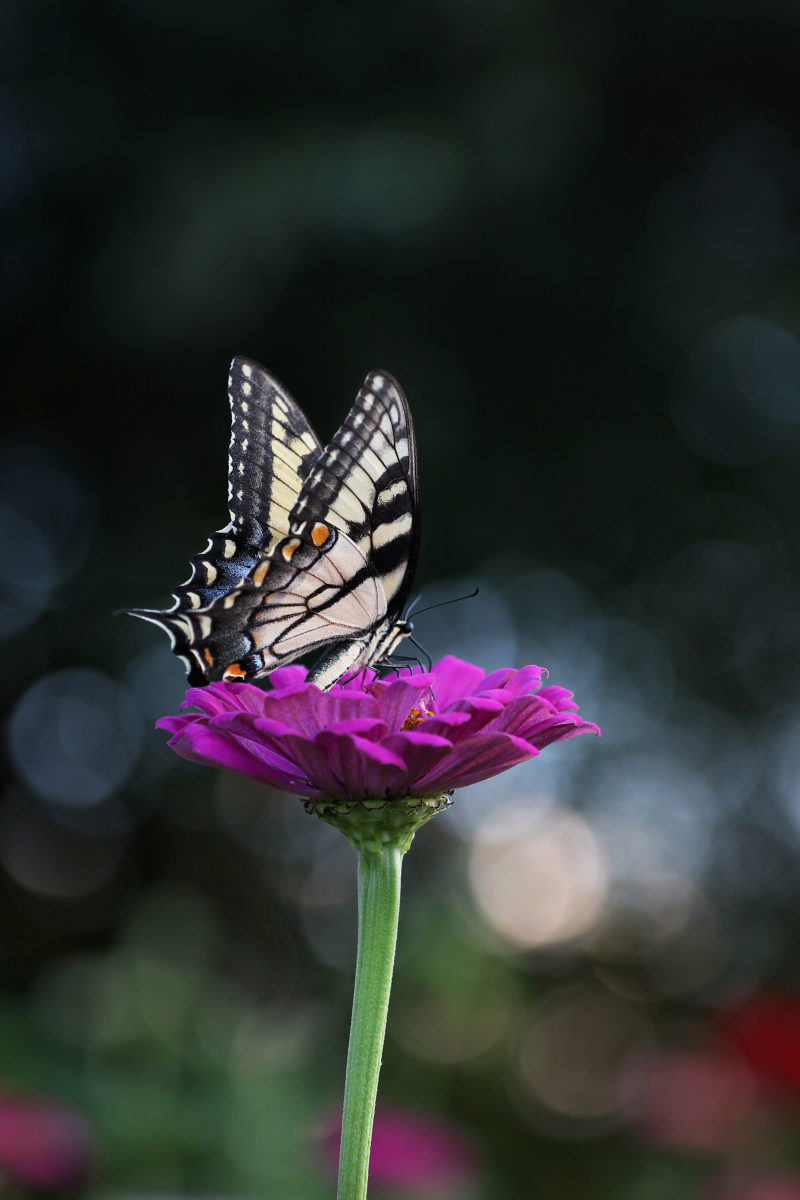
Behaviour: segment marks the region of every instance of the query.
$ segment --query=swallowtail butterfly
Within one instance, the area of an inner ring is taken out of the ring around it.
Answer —
[[[313,650],[326,648],[308,678],[326,688],[350,670],[382,662],[412,627],[400,617],[410,589],[418,552],[419,502],[415,439],[410,411],[400,386],[387,372],[370,372],[350,412],[332,441],[323,448],[303,413],[284,387],[254,360],[236,356],[231,365],[228,392],[232,417],[228,485],[230,523],[210,537],[207,549],[191,558],[192,574],[173,594],[174,603],[168,610],[124,610],[159,625],[170,637],[173,651],[186,663],[189,683],[195,687],[215,680],[255,680]]]

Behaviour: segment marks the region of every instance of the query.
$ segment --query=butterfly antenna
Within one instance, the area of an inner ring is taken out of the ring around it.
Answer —
[[[411,602],[406,612],[405,617],[406,620],[410,619],[417,605],[420,601],[422,597],[422,592],[419,592]]]
[[[408,634],[408,639],[411,644],[415,646],[428,664],[427,668],[429,672],[432,670],[433,663],[430,655],[420,643],[412,636]]]
[[[438,608],[465,600],[477,597],[480,589],[477,586],[472,593],[439,602],[422,609],[416,612],[417,617],[423,614]],[[411,609],[408,610],[407,617],[411,616]]]

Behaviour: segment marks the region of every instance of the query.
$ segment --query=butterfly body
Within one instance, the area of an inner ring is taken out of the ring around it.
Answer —
[[[176,590],[169,610],[127,610],[162,627],[186,665],[191,685],[219,680],[253,680],[312,651],[327,649],[308,677],[325,688],[348,671],[381,662],[412,629],[400,616],[411,585],[419,541],[419,502],[414,432],[408,405],[397,382],[385,372],[370,372],[344,424],[324,449],[299,408],[278,382],[253,360],[235,358],[229,380],[232,426],[229,472],[230,524],[213,534],[205,551],[192,559],[192,575]]]

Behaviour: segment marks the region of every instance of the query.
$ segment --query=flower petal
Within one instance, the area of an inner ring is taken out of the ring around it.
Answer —
[[[324,753],[331,772],[341,783],[344,790],[339,793],[355,798],[381,797],[391,791],[406,778],[407,773],[405,761],[385,745],[373,743],[357,736],[347,736],[334,731],[323,731],[315,741],[315,746]]]
[[[381,680],[375,685],[373,690],[383,719],[391,732],[398,732],[414,707],[418,707],[428,686],[423,680],[413,681],[409,678],[392,680],[389,684],[383,684]]]
[[[319,722],[319,729],[334,727],[341,723],[360,718],[380,719],[381,715],[378,704],[374,697],[362,691],[351,689],[347,691],[329,691],[321,693],[317,702],[316,711]]]
[[[445,790],[481,781],[510,767],[537,755],[540,751],[521,739],[504,733],[479,733],[456,746],[433,770],[414,784],[415,795],[433,795],[438,789]]]
[[[482,728],[500,718],[504,711],[505,706],[500,700],[487,696],[481,695],[468,697],[453,703],[446,714],[449,717],[456,713],[466,713],[469,718],[468,723],[459,729],[459,737],[463,738],[466,733],[476,733]]]
[[[235,771],[280,789],[301,794],[322,796],[326,793],[314,789],[313,783],[294,768],[290,771],[283,769],[282,763],[286,761],[270,755],[268,750],[228,735],[200,720],[188,726],[169,741],[169,746],[183,757],[191,761]]]
[[[416,792],[416,781],[429,775],[445,756],[449,755],[453,748],[452,744],[447,738],[431,734],[415,729],[394,734],[384,739],[381,745],[395,753],[405,763],[408,785],[407,792]]]
[[[498,682],[495,678],[506,672],[495,672],[487,676],[481,689],[481,694],[487,694],[496,690],[501,691],[503,696],[510,700],[519,696],[528,695],[540,687],[543,678],[547,677],[547,671],[543,668],[532,664],[516,670],[511,670],[504,680]]]
[[[269,675],[269,683],[273,691],[283,691],[289,689],[293,690],[305,684],[308,671],[304,666],[293,664],[273,669]]]
[[[578,706],[574,702],[574,693],[567,689],[556,685],[548,685],[539,690],[538,695],[552,704],[559,711],[575,710]]]
[[[437,712],[445,711],[450,704],[476,692],[485,678],[485,672],[477,666],[453,656],[445,656],[434,664],[432,673],[434,677],[434,696]]]

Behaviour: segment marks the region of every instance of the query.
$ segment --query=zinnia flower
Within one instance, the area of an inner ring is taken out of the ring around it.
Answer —
[[[426,672],[405,669],[379,678],[371,669],[325,691],[306,681],[307,669],[296,665],[276,669],[269,675],[270,691],[247,683],[220,682],[187,691],[181,715],[161,718],[156,724],[171,733],[170,747],[189,760],[237,771],[282,790],[313,799],[341,798],[346,801],[432,797],[487,778],[536,755],[547,745],[591,731],[599,735],[599,727],[577,716],[572,692],[555,685],[541,686],[545,671],[538,666],[499,669],[489,674],[472,664],[448,655]]]
[[[476,1156],[469,1142],[455,1127],[438,1117],[379,1105],[376,1111],[371,1145],[369,1174],[370,1182],[379,1187],[402,1190],[414,1195],[427,1196],[454,1192],[463,1196],[476,1182],[478,1173]],[[335,1173],[339,1154],[341,1123],[341,1118],[326,1130],[321,1146],[325,1164]]]
[[[18,1094],[2,1089],[0,1093],[0,1175],[33,1191],[64,1192],[83,1187],[95,1157],[94,1137],[87,1122],[75,1112],[43,1098]]]
[[[746,1127],[764,1116],[758,1086],[751,1072],[740,1059],[717,1049],[684,1050],[650,1056],[629,1065],[624,1072],[620,1087],[624,1116],[643,1140],[674,1149],[722,1155],[741,1143]]]

